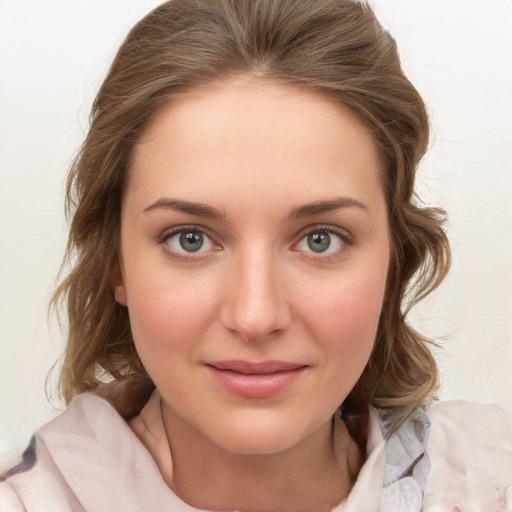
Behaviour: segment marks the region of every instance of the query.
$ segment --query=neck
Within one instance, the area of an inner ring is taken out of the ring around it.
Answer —
[[[251,512],[304,512],[309,511],[326,512],[331,510],[348,496],[363,461],[360,451],[341,421],[336,426],[335,436],[331,420],[298,444],[278,453],[247,455],[230,452],[216,445],[177,416],[164,409],[164,421],[169,439],[173,463],[173,481],[168,483],[181,498],[190,505],[200,509]]]

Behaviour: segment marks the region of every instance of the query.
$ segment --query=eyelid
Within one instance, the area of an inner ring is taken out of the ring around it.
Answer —
[[[339,261],[349,250],[354,243],[354,237],[349,231],[341,227],[329,224],[317,224],[313,225],[309,225],[301,230],[296,237],[295,241],[292,245],[292,251],[300,252],[302,257],[311,260],[322,262]],[[325,252],[303,251],[296,248],[308,235],[319,232],[324,232],[338,236],[342,242],[342,246],[338,249],[333,251]]]
[[[186,231],[195,231],[200,232],[209,236],[210,238],[210,231],[205,227],[200,225],[194,224],[178,224],[180,225],[173,226],[165,229],[157,238],[157,242],[162,242],[166,240],[173,235]]]
[[[315,225],[310,225],[302,229],[298,234],[296,238],[299,240],[312,233],[319,232],[324,232],[331,233],[337,235],[341,238],[348,243],[353,243],[353,237],[351,233],[347,230],[338,226],[333,225],[329,224],[313,224]]]
[[[156,239],[157,244],[162,246],[164,251],[175,258],[188,260],[205,256],[212,251],[185,252],[187,251],[179,252],[173,251],[169,246],[165,246],[165,243],[174,236],[184,232],[199,232],[209,239],[215,247],[214,251],[222,249],[221,244],[217,241],[217,237],[212,232],[212,231],[204,226],[195,224],[181,224],[166,229]]]

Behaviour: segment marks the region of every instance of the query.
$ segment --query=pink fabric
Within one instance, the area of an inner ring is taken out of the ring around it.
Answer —
[[[76,398],[65,412],[43,427],[36,436],[36,464],[31,469],[12,476],[0,484],[0,510],[16,512],[110,512],[117,510],[136,512],[155,510],[162,512],[198,512],[183,501],[168,487],[172,480],[172,459],[163,425],[160,409],[160,396],[155,392],[139,416],[128,425],[108,402],[87,392]],[[427,411],[432,423],[427,451],[432,467],[424,498],[423,512],[512,512],[512,426],[498,407],[460,401],[434,403]],[[403,438],[404,443],[385,442],[377,415],[372,410],[366,461],[347,500],[335,507],[334,512],[419,512],[418,495],[413,478],[406,476],[383,488],[384,476],[388,479],[390,466],[393,471],[402,456],[402,448],[409,446],[409,430]],[[335,436],[341,425],[335,425]]]
[[[433,424],[427,451],[432,463],[432,474],[425,494],[424,505],[425,510],[457,512],[487,512],[512,511],[512,425],[500,408],[494,405],[485,405],[459,400],[436,403],[427,410]]]

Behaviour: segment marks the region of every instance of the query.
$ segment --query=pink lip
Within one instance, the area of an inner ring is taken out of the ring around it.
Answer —
[[[241,396],[251,398],[267,398],[276,395],[294,383],[300,376],[307,367],[307,365],[277,361],[268,361],[257,363],[238,360],[231,360],[229,361],[214,361],[205,363],[206,366],[216,380],[222,385],[230,391]]]

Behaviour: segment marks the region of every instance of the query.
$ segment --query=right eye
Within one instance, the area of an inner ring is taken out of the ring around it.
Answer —
[[[178,227],[165,233],[159,243],[167,245],[166,249],[173,253],[182,256],[189,254],[199,254],[211,251],[218,250],[219,246],[202,230],[197,227]]]

